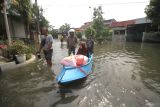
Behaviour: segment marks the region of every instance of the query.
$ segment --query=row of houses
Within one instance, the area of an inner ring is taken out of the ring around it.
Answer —
[[[104,20],[103,22],[105,26],[111,29],[112,33],[112,40],[115,41],[136,41],[141,42],[143,37],[143,33],[146,32],[155,31],[157,30],[155,26],[154,28],[151,23],[151,21],[146,18],[137,18],[137,19],[122,21],[117,21],[114,19]],[[27,37],[25,29],[25,25],[24,25],[23,21],[17,21],[9,17],[8,19],[9,23],[10,30],[11,36],[11,37],[20,38],[25,38]],[[76,31],[82,31],[82,32],[87,28],[91,26],[92,22],[87,22],[79,28],[75,28]],[[32,38],[33,34],[32,36],[29,38]],[[4,28],[3,25],[2,28]]]
[[[23,22],[21,21],[14,20],[13,18],[9,17],[8,16],[8,20],[10,32],[12,38],[26,38],[25,26]],[[7,37],[5,33],[5,29],[4,24],[1,24],[0,27],[0,39],[7,39]]]
[[[141,42],[143,37],[143,33],[145,32],[156,31],[156,27],[153,27],[150,20],[144,17],[145,18],[139,18],[131,20],[121,21],[117,21],[114,19],[105,20],[103,21],[105,26],[111,29],[112,33],[112,41],[134,41]],[[87,22],[79,28],[78,27],[78,31],[84,31],[87,27],[91,26],[91,23],[93,22]]]

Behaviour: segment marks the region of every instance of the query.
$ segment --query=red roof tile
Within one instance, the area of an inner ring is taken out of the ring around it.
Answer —
[[[116,22],[112,22],[110,27],[127,27],[128,25],[135,24],[135,20],[130,20],[126,21]]]

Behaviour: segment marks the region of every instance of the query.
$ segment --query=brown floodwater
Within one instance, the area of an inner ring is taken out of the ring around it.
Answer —
[[[24,67],[13,70],[7,71],[0,74],[0,107],[160,107],[160,44],[135,43],[123,42],[109,42],[102,45],[95,45],[94,63],[93,72],[86,79],[70,85],[61,87],[57,85],[56,81],[51,78],[51,74],[47,70],[46,64],[44,60],[38,60]],[[62,66],[60,64],[60,60],[67,55],[66,43],[62,46],[58,40],[54,40],[54,44],[53,67],[55,73],[58,74]]]

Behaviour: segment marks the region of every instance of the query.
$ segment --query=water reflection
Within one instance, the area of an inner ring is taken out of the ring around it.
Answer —
[[[142,78],[143,83],[149,88],[153,91],[160,93],[160,80],[159,75],[160,77],[160,71],[159,73],[160,69],[159,65],[160,63],[160,57],[159,59],[160,49],[159,51],[160,45],[158,44],[143,44],[143,46],[141,50],[141,53],[143,57],[143,60],[140,61],[142,68],[141,67],[142,71],[141,70],[140,74]],[[157,51],[152,51],[155,50]]]
[[[79,95],[73,96],[68,96],[64,93],[62,94],[61,95],[61,99],[57,101],[53,104],[52,103],[51,107],[54,107],[60,104],[66,104],[70,103],[75,100],[78,96]]]

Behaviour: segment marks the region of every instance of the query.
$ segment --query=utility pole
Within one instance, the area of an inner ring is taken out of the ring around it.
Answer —
[[[38,5],[37,0],[35,0],[35,4],[37,8],[37,10],[36,14],[37,12],[36,17],[36,35],[34,35],[35,44],[35,48],[37,52],[39,49],[40,39],[40,35],[39,31],[40,33],[39,22],[39,9]]]
[[[37,0],[35,0],[35,3],[38,10],[37,11],[37,20],[36,18],[37,26],[37,31],[39,34],[40,29],[39,28],[39,9],[38,5]]]
[[[7,0],[4,0],[3,7],[4,16],[5,22],[6,32],[8,40],[8,44],[10,47],[11,43],[11,38],[10,34],[8,21],[6,9],[7,7]]]

